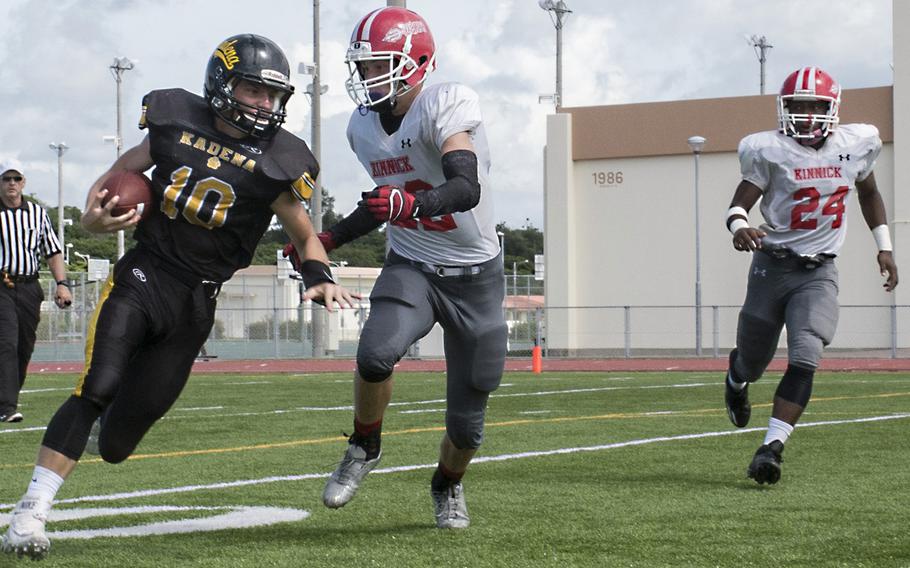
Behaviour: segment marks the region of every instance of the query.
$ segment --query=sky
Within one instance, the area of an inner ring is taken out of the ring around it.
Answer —
[[[63,202],[82,207],[89,186],[115,159],[115,146],[103,138],[116,134],[116,89],[109,67],[115,57],[125,56],[137,61],[134,69],[123,74],[122,103],[124,149],[139,143],[144,134],[136,127],[143,95],[153,89],[180,87],[201,94],[206,61],[221,39],[248,31],[269,37],[283,47],[293,69],[313,62],[313,3],[305,0],[275,0],[254,4],[228,0],[0,0],[0,162],[13,157],[21,161],[29,182],[26,189],[50,205],[57,206],[57,157],[47,144],[64,141],[70,148],[63,157]],[[568,107],[754,95],[759,93],[759,63],[747,37],[764,34],[772,45],[766,66],[767,92],[774,93],[788,73],[803,65],[820,65],[848,89],[892,84],[891,0],[673,0],[565,0],[571,11],[563,31],[563,106]],[[517,229],[528,224],[543,228],[543,156],[547,117],[554,105],[538,102],[538,97],[555,91],[556,32],[549,15],[533,0],[408,0],[407,6],[425,17],[436,39],[438,67],[429,82],[456,81],[472,87],[479,95],[493,162],[490,184],[498,219]],[[348,147],[344,131],[354,106],[343,87],[347,74],[344,55],[354,24],[383,1],[321,0],[320,41],[322,81],[329,89],[322,99],[321,182],[335,199],[338,213],[351,211],[362,192],[374,186]],[[286,128],[310,143],[311,108],[304,91],[310,77],[294,73],[295,94],[289,104]],[[621,136],[622,132],[604,132],[603,136]]]

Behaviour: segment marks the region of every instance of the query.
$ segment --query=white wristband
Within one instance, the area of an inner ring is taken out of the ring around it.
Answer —
[[[748,218],[748,212],[742,207],[738,206],[734,206],[729,208],[726,214],[725,223],[728,229],[731,233],[735,234],[738,229],[750,226],[747,221],[738,217],[740,216]],[[736,219],[731,220],[732,217],[736,217]]]
[[[872,233],[879,251],[892,251],[893,249],[889,228],[885,223],[872,229]]]
[[[730,222],[729,227],[730,232],[735,235],[737,231],[741,229],[750,227],[749,223],[745,220],[741,218],[736,218]]]

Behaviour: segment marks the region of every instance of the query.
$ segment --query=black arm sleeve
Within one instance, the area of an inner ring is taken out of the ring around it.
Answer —
[[[376,219],[373,216],[365,206],[358,206],[353,212],[331,227],[328,231],[337,248],[345,244],[369,233],[383,224],[383,222]]]
[[[418,217],[429,217],[470,210],[480,202],[481,189],[478,179],[478,164],[476,154],[468,150],[454,150],[443,155],[441,161],[446,182],[432,189],[418,193],[415,199]]]

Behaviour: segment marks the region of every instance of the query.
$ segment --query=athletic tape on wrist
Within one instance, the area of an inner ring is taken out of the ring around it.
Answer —
[[[892,251],[893,247],[888,226],[885,223],[872,229],[872,233],[879,251]]]
[[[731,233],[735,235],[737,231],[743,228],[748,228],[750,227],[749,223],[745,220],[740,218],[734,218],[729,224],[728,228]]]

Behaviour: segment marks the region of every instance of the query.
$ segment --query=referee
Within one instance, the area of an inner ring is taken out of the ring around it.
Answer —
[[[68,285],[60,244],[45,209],[22,198],[26,181],[19,164],[11,162],[1,166],[0,181],[0,276],[3,280],[0,284],[0,422],[20,422],[24,417],[18,410],[18,396],[26,376],[28,363],[33,352],[44,292],[38,281],[39,253],[43,254],[57,284],[54,299],[59,308],[65,308],[71,304],[72,298]]]

